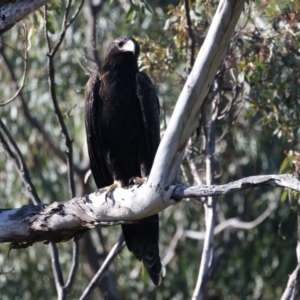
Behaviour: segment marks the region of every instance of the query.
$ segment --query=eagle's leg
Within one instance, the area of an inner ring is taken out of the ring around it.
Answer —
[[[99,189],[100,194],[101,193],[105,192],[105,198],[107,201],[107,199],[112,191],[114,191],[117,187],[122,188],[123,186],[122,182],[120,181],[114,180],[113,184],[109,186],[104,187]]]
[[[129,184],[139,185],[144,183],[147,182],[148,177],[144,177],[140,178],[141,177],[131,177],[129,181]]]

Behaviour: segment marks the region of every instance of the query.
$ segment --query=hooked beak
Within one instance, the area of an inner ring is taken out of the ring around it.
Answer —
[[[135,54],[135,50],[136,51],[134,42],[130,40],[128,40],[120,49],[121,51],[126,52],[133,52],[131,53]]]

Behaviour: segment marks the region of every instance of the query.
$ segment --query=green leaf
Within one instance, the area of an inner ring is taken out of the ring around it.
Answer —
[[[282,163],[279,170],[279,174],[283,174],[284,172],[284,170],[285,172],[288,165],[289,167],[293,158],[292,156],[289,156],[285,158]]]
[[[61,8],[58,1],[52,1],[48,4],[47,9],[50,11],[55,11],[59,16],[61,13]]]
[[[55,20],[52,14],[48,13],[47,14],[47,18],[48,32],[51,32],[49,33],[53,34],[55,33],[54,24]]]
[[[126,22],[129,22],[135,20],[137,16],[136,10],[132,9],[132,7],[131,7],[126,16]]]
[[[288,194],[288,190],[284,190],[281,196],[281,202],[285,202],[287,200]]]

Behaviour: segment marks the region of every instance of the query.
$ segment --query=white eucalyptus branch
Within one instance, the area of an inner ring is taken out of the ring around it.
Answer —
[[[220,186],[215,185],[211,186],[202,185],[196,186],[187,186],[180,184],[167,187],[161,197],[149,198],[147,192],[149,189],[149,183],[124,189],[118,188],[110,194],[110,196],[107,200],[104,193],[100,194],[96,192],[81,198],[74,198],[70,200],[62,202],[54,202],[50,204],[27,205],[17,209],[4,209],[0,210],[0,243],[8,242],[12,243],[10,248],[24,248],[29,246],[38,241],[49,242],[56,242],[65,241],[80,236],[86,231],[99,225],[108,226],[125,223],[142,222],[138,220],[160,212],[168,207],[176,204],[181,200],[188,198],[195,198],[222,195],[261,186],[281,187],[286,188],[300,192],[300,181],[294,176],[290,174],[278,175],[252,176]]]
[[[172,184],[178,177],[183,154],[189,138],[199,114],[203,102],[209,91],[218,69],[225,54],[235,27],[244,6],[244,1],[234,0],[222,0],[220,2],[204,42],[198,54],[192,70],[186,82],[177,102],[171,119],[157,152],[149,179],[150,184],[155,188],[151,191],[159,194],[164,188],[164,186]]]

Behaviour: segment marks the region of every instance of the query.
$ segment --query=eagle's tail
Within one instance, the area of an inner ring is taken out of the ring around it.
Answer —
[[[161,279],[162,267],[159,255],[158,239],[159,235],[159,223],[158,216],[157,214],[144,219],[143,219],[141,224],[136,224],[122,225],[123,233],[126,244],[128,248],[135,256],[137,258],[142,261],[148,272],[152,280],[155,285],[159,285]]]

